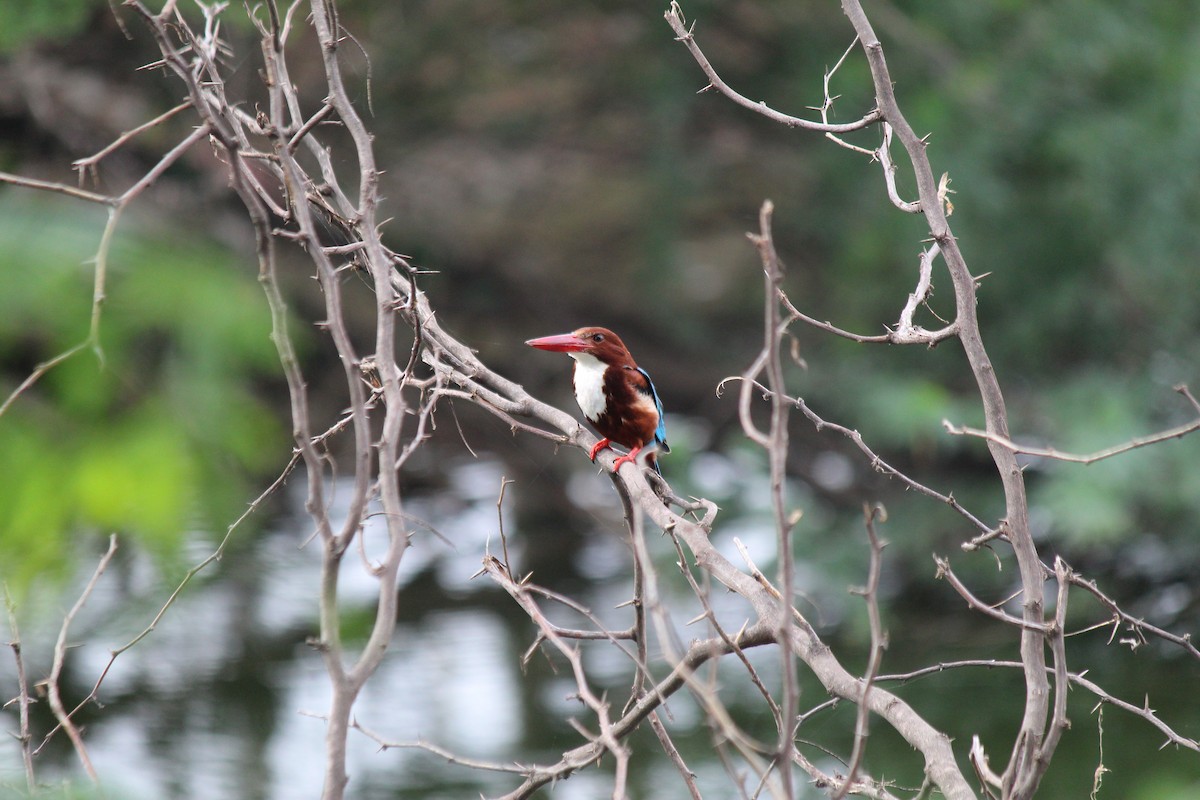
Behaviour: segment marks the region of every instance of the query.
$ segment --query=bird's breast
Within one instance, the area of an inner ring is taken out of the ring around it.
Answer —
[[[608,368],[606,364],[589,353],[569,353],[576,361],[573,380],[576,400],[585,417],[592,422],[598,421],[607,409],[607,396],[605,390],[605,376]]]

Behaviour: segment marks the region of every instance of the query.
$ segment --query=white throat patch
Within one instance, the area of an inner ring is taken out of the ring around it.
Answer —
[[[590,353],[578,352],[567,353],[576,361],[573,380],[577,403],[587,419],[594,422],[602,416],[606,409],[607,399],[604,390],[604,379],[608,366]]]

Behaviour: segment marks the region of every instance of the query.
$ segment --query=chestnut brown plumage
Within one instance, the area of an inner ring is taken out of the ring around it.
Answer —
[[[662,405],[649,374],[638,366],[620,338],[609,329],[598,327],[585,327],[569,333],[528,340],[525,344],[542,350],[565,353],[574,359],[573,381],[576,399],[587,420],[603,438],[591,450],[589,457],[594,461],[597,451],[613,442],[628,449],[629,453],[617,459],[615,468],[635,459],[646,448],[649,465],[661,473],[657,461],[657,453],[670,453],[666,438]]]

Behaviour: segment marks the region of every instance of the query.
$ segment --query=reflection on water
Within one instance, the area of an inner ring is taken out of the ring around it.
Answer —
[[[227,557],[200,576],[147,639],[120,658],[101,691],[104,707],[84,716],[90,752],[111,798],[278,800],[318,796],[323,779],[323,720],[329,685],[322,657],[304,642],[316,629],[319,543],[298,546],[308,534],[308,519],[295,510],[278,521],[274,531],[233,545]],[[429,742],[477,760],[549,762],[580,741],[565,719],[581,712],[573,680],[560,661],[536,654],[524,670],[520,660],[534,638],[531,625],[485,577],[474,577],[486,548],[500,552],[496,501],[505,465],[485,458],[450,467],[437,491],[411,492],[405,507],[415,533],[400,574],[401,618],[393,647],[355,705],[359,724],[390,741]],[[630,553],[622,535],[618,504],[608,480],[586,467],[563,481],[590,529],[564,567],[566,590],[614,629],[629,626]],[[105,580],[77,624],[68,680],[72,696],[82,697],[106,663],[110,649],[128,641],[152,615],[171,587],[156,582],[151,564],[126,547],[121,564]],[[359,732],[351,732],[348,754],[351,798],[452,798],[504,793],[518,783],[509,775],[466,770],[416,749],[387,749]],[[934,724],[979,733],[996,749],[1011,736],[1020,676],[998,681],[993,673],[960,671],[896,689],[921,707]],[[693,485],[744,486],[713,539],[738,564],[735,535],[763,568],[770,566],[775,546],[758,480],[736,460],[710,454],[696,461]],[[706,796],[729,796],[730,781],[716,760],[701,710],[684,692],[669,700],[667,724]],[[1076,691],[1071,702],[1078,707],[1043,796],[1078,796],[1096,766],[1097,732],[1090,699]],[[1183,787],[1200,785],[1200,770],[1190,754],[1156,754],[1157,741],[1108,754],[1105,788],[1140,785],[1139,764],[1153,762],[1161,775]],[[800,559],[797,580],[833,640],[842,622],[856,620],[862,609],[818,559]],[[650,540],[677,642],[706,634],[686,624],[701,609],[674,565],[677,556],[668,541],[652,531]],[[647,731],[637,732],[630,784],[633,798],[684,798],[687,792]],[[1183,659],[1154,661],[1155,675],[1176,675],[1169,685],[1147,687],[1187,735],[1200,735],[1200,701],[1186,687],[1195,683],[1196,667]],[[755,736],[772,741],[775,729],[738,663],[721,662],[717,677],[729,707]],[[521,509],[545,499],[525,482],[509,486],[504,520],[513,562],[522,563],[537,539]],[[584,648],[590,675],[619,707],[631,676],[629,656],[601,642]],[[907,746],[882,731],[872,737],[868,767],[916,789],[922,778]],[[372,609],[377,587],[354,556],[346,559],[341,587],[347,632],[360,628]],[[899,598],[885,670],[901,671],[927,662],[919,637],[930,631],[927,607],[920,626],[907,628]],[[853,710],[842,708],[817,715],[802,729],[802,738],[822,738],[848,753]],[[609,795],[611,775],[592,768],[555,786],[549,797],[583,800]],[[81,780],[73,754],[60,739],[38,762],[41,781]],[[25,643],[32,674],[43,675],[54,628],[29,630]],[[722,624],[735,631],[751,613],[736,594],[713,592]],[[1126,653],[1109,650],[1091,662],[1115,664],[1107,679],[1135,687],[1138,670]],[[1128,734],[1144,741],[1144,724],[1111,710],[1103,723],[1110,742]],[[16,747],[0,749],[0,788],[24,785]],[[765,682],[773,686],[779,674],[778,653],[765,649],[748,654]],[[993,630],[941,628],[943,638],[961,637],[963,649],[986,647]],[[575,612],[548,605],[551,618],[567,627],[585,625]],[[383,533],[376,519],[366,528],[366,555],[379,551]],[[818,704],[821,689],[804,677],[804,704]],[[844,642],[838,644],[852,670],[862,657]],[[810,496],[805,519],[825,513]],[[5,666],[0,671],[6,697],[14,694]],[[194,547],[198,561],[208,540],[198,535]],[[809,755],[836,769],[829,757],[815,750]],[[48,729],[44,706],[38,705],[40,730]],[[543,565],[534,580],[555,582]],[[800,797],[824,796],[806,785]]]

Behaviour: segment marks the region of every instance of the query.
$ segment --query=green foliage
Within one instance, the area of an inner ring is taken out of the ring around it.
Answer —
[[[102,0],[11,0],[0,4],[0,53],[27,45],[33,40],[54,38],[61,39],[70,37],[82,30],[90,16],[108,5]]]
[[[265,306],[253,280],[233,269],[228,255],[201,240],[163,237],[129,219],[120,227],[110,260],[101,330],[102,360],[85,350],[52,370],[0,418],[0,483],[0,551],[20,556],[4,559],[4,577],[20,586],[39,573],[69,564],[70,540],[89,532],[130,534],[159,555],[171,556],[188,525],[222,529],[249,492],[245,478],[273,467],[285,434],[252,389],[254,377],[271,373],[276,364]],[[0,278],[7,290],[0,294],[0,364],[5,396],[37,364],[83,340],[88,330],[92,290],[92,264],[105,218],[101,211],[26,193],[0,194]]]
[[[1188,780],[1181,776],[1169,774],[1156,774],[1152,771],[1148,771],[1141,784],[1131,796],[1133,800],[1190,800],[1200,794],[1200,781]]]
[[[1088,465],[1047,461],[1037,462],[1031,471],[1031,506],[1049,513],[1055,539],[1078,546],[1105,545],[1164,528],[1174,536],[1181,535],[1172,521],[1197,512],[1200,478],[1192,467],[1200,450],[1200,441],[1184,439],[1126,453]],[[1030,427],[1038,429],[1042,439],[1059,449],[1081,455],[1097,452],[1181,420],[1155,418],[1149,398],[1156,392],[1175,395],[1161,387],[1131,384],[1112,372],[1097,370],[1074,375],[1046,397]],[[1180,412],[1187,410],[1179,399]]]

